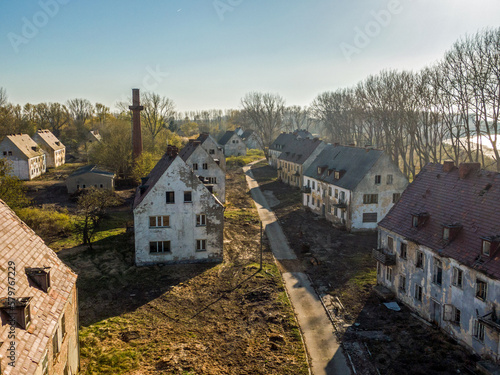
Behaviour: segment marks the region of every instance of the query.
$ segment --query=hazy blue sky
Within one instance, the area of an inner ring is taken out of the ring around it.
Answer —
[[[136,87],[170,97],[181,111],[216,108],[238,108],[242,95],[251,91],[280,93],[289,104],[307,105],[321,92],[353,85],[367,76],[383,69],[419,69],[440,59],[458,38],[485,28],[500,26],[500,0],[382,0],[99,0],[0,0],[0,87],[6,88],[10,101],[17,103],[55,101],[64,102],[68,99],[80,97],[111,106],[131,95],[131,88]]]

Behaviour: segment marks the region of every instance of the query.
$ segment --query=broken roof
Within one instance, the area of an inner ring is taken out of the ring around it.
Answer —
[[[465,265],[482,272],[496,279],[500,279],[500,249],[489,257],[481,257],[482,238],[493,237],[500,234],[500,222],[497,217],[500,210],[500,174],[486,171],[474,171],[464,178],[460,178],[459,171],[455,166],[449,171],[440,164],[427,164],[403,193],[399,201],[380,222],[379,226],[394,232],[413,242],[423,245],[431,249],[441,256],[452,258]],[[451,224],[460,225],[461,229],[452,241],[443,241],[443,227]],[[412,216],[424,212],[428,214],[426,222],[420,227],[412,227]]]
[[[42,129],[44,130],[39,130],[37,131],[36,136],[37,136],[45,142],[47,146],[49,146],[52,150],[56,151],[57,150],[64,149],[65,147],[54,134],[47,129]]]
[[[349,190],[354,190],[368,172],[383,154],[382,150],[369,149],[346,146],[328,144],[319,154],[310,166],[304,173],[305,176],[329,183]],[[334,171],[345,171],[340,179],[335,179]],[[318,167],[322,167],[322,173],[318,175]],[[328,171],[330,169],[330,176]]]
[[[12,134],[5,137],[8,139],[26,156],[29,158],[31,158],[43,155],[43,151],[39,149],[39,147],[28,134]]]
[[[65,306],[70,298],[78,276],[58,258],[55,252],[46,246],[41,238],[36,235],[26,224],[22,222],[4,202],[0,199],[0,269],[4,276],[0,285],[0,298],[8,297],[7,282],[7,274],[9,262],[14,262],[16,271],[15,280],[16,298],[23,300],[28,299],[31,311],[31,323],[27,329],[16,329],[16,367],[11,369],[11,374],[34,374],[47,349],[52,343],[52,338]],[[25,271],[26,268],[41,268],[50,267],[50,290],[46,292],[37,287],[29,281]],[[0,342],[2,354],[7,352],[8,344],[9,324],[0,326]],[[6,369],[8,360],[4,354],[2,361],[2,369]]]
[[[221,145],[225,145],[230,139],[232,136],[236,134],[234,131],[226,131],[226,132],[220,139],[218,143]]]
[[[317,138],[313,139],[309,139],[297,138],[294,137],[291,141],[286,144],[283,150],[279,157],[280,160],[291,162],[298,164],[303,164],[311,155],[323,142]]]

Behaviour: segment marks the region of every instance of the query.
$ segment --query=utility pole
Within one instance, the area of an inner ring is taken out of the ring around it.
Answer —
[[[259,272],[262,270],[263,266],[263,224],[261,219],[260,222],[260,265]]]

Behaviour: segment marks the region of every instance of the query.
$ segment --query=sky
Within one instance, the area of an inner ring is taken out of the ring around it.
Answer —
[[[174,100],[178,111],[241,108],[240,100],[246,93],[256,91],[280,94],[291,105],[307,106],[322,92],[353,86],[368,76],[384,69],[417,70],[437,62],[458,39],[485,29],[500,27],[500,1],[494,0],[178,0],[0,0],[0,86],[6,89],[9,101],[18,104],[48,102],[65,102],[69,99],[83,98],[104,104],[114,109],[116,103],[130,99],[132,87],[156,93]]]

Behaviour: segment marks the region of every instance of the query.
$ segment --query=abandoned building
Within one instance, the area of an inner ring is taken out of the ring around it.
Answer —
[[[57,255],[24,223],[16,215],[4,202],[0,200],[0,231],[2,238],[0,242],[0,257],[4,276],[0,285],[0,311],[1,317],[0,340],[0,373],[9,375],[32,374],[77,374],[79,370],[78,301],[76,284],[77,275],[59,259]]]
[[[241,137],[234,131],[227,131],[220,139],[218,143],[223,149],[225,157],[233,156],[237,156],[246,155],[247,148]]]
[[[102,137],[99,132],[99,130],[91,130],[86,134],[87,136],[87,142],[90,143],[102,142]]]
[[[269,158],[268,162],[271,167],[278,168],[278,159],[287,144],[291,143],[297,137],[290,133],[281,133],[274,141],[269,148]]]
[[[173,146],[168,146],[167,152],[143,181],[137,190],[133,206],[135,241],[135,261],[138,266],[163,263],[202,262],[220,262],[223,258],[223,244],[224,208],[221,202],[213,195],[185,161],[178,154],[177,148]]]
[[[201,145],[201,141],[189,140],[189,143],[179,152],[179,156],[186,162],[205,185],[209,191],[213,194],[223,203],[225,203],[225,172],[219,165],[219,161],[216,162]]]
[[[408,184],[408,181],[398,168],[383,151],[379,150],[329,144],[317,157],[304,173],[304,184],[303,205],[335,224],[345,225],[348,230],[376,230],[378,221],[383,218],[398,199]]]
[[[95,165],[89,165],[79,168],[66,178],[66,183],[67,189],[69,194],[73,194],[79,190],[82,189],[93,187],[100,189],[114,190],[114,181],[116,176],[115,173],[104,170]]]
[[[65,156],[66,148],[52,132],[47,129],[42,130],[38,130],[36,134],[32,138],[40,147],[45,154],[46,160],[46,166],[52,168],[57,168],[65,163]]]
[[[442,164],[428,164],[403,193],[399,201],[379,224],[379,248],[372,252],[377,262],[377,282],[395,295],[398,299],[425,319],[435,324],[454,338],[480,355],[499,361],[500,312],[500,222],[497,217],[500,210],[500,174],[481,170],[479,163],[462,164],[457,168],[452,161]]]
[[[248,130],[244,131],[240,137],[241,137],[247,148],[248,149],[261,149],[262,147],[262,143],[259,137],[255,131],[253,130]]]
[[[221,168],[225,171],[226,169],[226,161],[225,159],[224,150],[217,142],[209,133],[201,133],[196,140],[201,142],[201,145]]]
[[[37,145],[29,135],[25,134],[13,134],[5,137],[0,143],[0,155],[9,161],[12,167],[12,174],[22,180],[31,180],[46,172],[46,159],[44,151]]]
[[[317,138],[312,139],[295,138],[286,144],[282,152],[278,158],[278,180],[292,186],[299,187],[299,188],[303,186],[303,175],[304,173],[314,161],[320,153],[326,146],[326,144]]]

